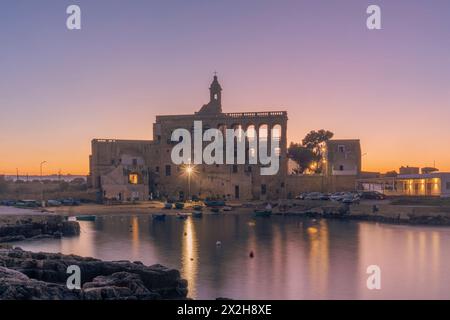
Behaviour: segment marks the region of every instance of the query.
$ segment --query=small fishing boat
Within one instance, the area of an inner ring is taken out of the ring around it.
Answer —
[[[158,221],[164,221],[166,217],[166,214],[153,214],[152,217],[153,220]]]
[[[254,213],[256,217],[270,217],[272,213],[272,211],[270,210],[255,210]]]
[[[94,215],[78,215],[80,216],[76,216],[76,220],[79,221],[96,221],[96,216]]]
[[[272,212],[272,207],[270,203],[268,203],[266,207],[263,209],[256,209],[254,210],[255,216],[260,217],[267,217],[271,216]]]
[[[195,211],[202,211],[203,207],[204,206],[198,205],[194,205],[193,208]]]
[[[172,203],[165,203],[164,205],[164,209],[172,209],[173,206]]]
[[[194,211],[192,215],[193,217],[198,218],[202,218],[203,214],[201,211]]]
[[[178,203],[175,203],[175,208],[179,210],[184,208],[184,203],[180,202],[176,202]]]
[[[217,207],[213,207],[209,210],[211,210],[211,212],[216,214],[219,213],[220,209]]]
[[[204,202],[207,207],[225,206],[225,201],[221,200],[205,200]]]
[[[234,209],[232,207],[228,206],[224,206],[223,209],[223,211],[231,211]]]

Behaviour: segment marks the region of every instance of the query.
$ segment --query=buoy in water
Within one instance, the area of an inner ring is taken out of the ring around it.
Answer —
[[[249,256],[250,258],[254,258],[254,252],[252,251],[250,251]]]
[[[216,241],[216,246],[221,246],[221,241]]]

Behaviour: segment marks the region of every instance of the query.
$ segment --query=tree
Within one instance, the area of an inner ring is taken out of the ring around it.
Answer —
[[[288,149],[288,157],[290,158],[297,163],[298,167],[298,172],[295,173],[304,173],[307,168],[309,168],[314,161],[314,153],[309,149],[299,144],[293,143],[291,141],[291,143]]]
[[[313,151],[316,155],[320,153],[320,149],[319,151],[320,144],[329,140],[334,136],[333,132],[327,130],[321,129],[322,130],[314,131],[310,131],[305,137],[302,141],[302,145],[307,148]]]
[[[333,132],[326,130],[322,129],[317,131],[310,131],[305,137],[302,141],[302,144],[291,143],[290,147],[288,149],[288,157],[295,161],[299,167],[299,173],[304,173],[308,170],[314,173],[322,173],[323,154],[321,144],[329,140],[334,136]]]

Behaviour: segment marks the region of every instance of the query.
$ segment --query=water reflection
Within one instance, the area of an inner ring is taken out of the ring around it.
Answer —
[[[327,222],[321,219],[320,223],[314,225],[307,228],[309,248],[309,274],[311,283],[315,284],[315,291],[311,292],[313,298],[323,298],[327,296],[327,291],[329,263],[328,231]]]
[[[193,298],[213,299],[217,297],[227,297],[239,299],[353,299],[450,298],[450,253],[447,245],[450,241],[450,228],[413,227],[351,222],[303,219],[294,217],[278,217],[255,219],[250,216],[219,215],[181,220],[168,216],[166,221],[154,221],[148,216],[99,216],[96,222],[81,222],[81,236],[72,238],[50,239],[18,243],[25,250],[71,253],[108,260],[138,260],[149,265],[157,263],[179,269],[183,277],[188,280],[189,296]],[[366,288],[367,267],[374,264],[380,266],[382,271],[382,291],[371,291]],[[222,241],[218,247],[216,241]]]
[[[181,269],[181,273],[182,277],[186,279],[190,285],[189,286],[189,297],[196,298],[197,290],[196,290],[198,267],[199,259],[197,242],[194,224],[193,225],[192,219],[187,219],[184,223],[184,235],[182,243]]]

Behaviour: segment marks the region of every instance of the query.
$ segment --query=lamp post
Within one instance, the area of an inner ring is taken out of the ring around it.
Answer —
[[[40,164],[40,175],[42,181],[43,169],[43,164],[47,163],[47,161],[42,161]]]
[[[191,175],[193,171],[193,169],[190,165],[186,168],[186,172],[188,176],[188,199],[190,198],[191,190]]]
[[[43,173],[43,165],[48,162],[46,161],[42,161],[40,164],[40,175],[41,191],[41,201],[42,207],[45,207],[44,198],[44,188],[42,179]]]

